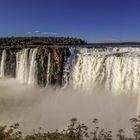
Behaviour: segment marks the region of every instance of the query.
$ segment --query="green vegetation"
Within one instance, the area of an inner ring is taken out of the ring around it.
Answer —
[[[87,44],[84,40],[76,38],[62,37],[10,37],[8,38],[0,38],[0,46],[10,46],[8,47],[13,46],[28,46],[41,45],[39,46],[46,45],[82,45]]]
[[[63,48],[61,47],[57,47],[53,46],[55,47],[42,47],[38,48],[37,57],[38,76],[38,85],[43,86],[43,88],[46,84],[47,81],[47,83],[48,84],[55,85],[59,86],[57,85],[62,85],[63,77],[62,79],[63,75],[63,71],[64,57],[67,58],[69,57],[69,53],[70,53],[68,48],[64,47]],[[46,74],[48,74],[47,69],[48,71],[48,63],[50,63],[49,72],[49,79],[46,79],[47,78]],[[50,80],[48,81],[46,80]]]
[[[72,119],[70,124],[67,128],[60,132],[57,130],[53,132],[45,132],[47,133],[41,132],[42,130],[40,127],[37,132],[33,130],[33,134],[29,135],[23,137],[22,133],[19,129],[19,124],[15,124],[7,128],[7,126],[4,126],[0,127],[0,140],[115,140],[140,140],[140,116],[138,119],[136,118],[131,119],[132,127],[132,131],[133,135],[134,136],[130,137],[125,136],[124,130],[120,129],[117,133],[116,136],[113,136],[112,131],[108,131],[104,129],[101,129],[98,125],[98,119],[94,119],[93,122],[93,130],[91,131],[90,132],[87,126],[83,124],[78,122],[76,118],[74,118]]]

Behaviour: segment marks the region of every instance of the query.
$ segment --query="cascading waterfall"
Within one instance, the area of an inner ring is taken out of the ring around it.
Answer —
[[[124,93],[127,94],[132,92],[137,93],[139,89],[140,81],[140,48],[122,47],[124,48],[113,48],[106,48],[69,48],[70,55],[67,54],[67,51],[64,51],[64,60],[62,65],[63,73],[62,71],[63,77],[60,77],[58,69],[59,63],[54,59],[53,48],[49,48],[49,53],[45,57],[43,64],[42,61],[42,57],[37,57],[38,48],[29,48],[17,50],[15,53],[16,55],[16,79],[22,83],[36,85],[38,81],[40,74],[44,73],[40,79],[44,82],[45,81],[47,82],[42,84],[46,85],[51,84],[50,81],[54,83],[62,78],[63,86],[68,86],[69,84],[75,88],[82,89],[87,91],[91,90],[92,91],[99,88],[102,88],[109,91],[115,95]],[[7,60],[9,66],[9,59],[6,59],[6,55],[8,52],[4,49],[1,56],[0,73],[0,77],[4,77],[4,70],[7,63]],[[41,70],[39,75],[38,71],[38,66],[43,67],[42,72]],[[45,77],[43,80],[43,76]],[[59,57],[59,55],[56,56]],[[56,59],[59,60],[59,58]]]
[[[127,47],[119,48],[108,47],[104,48],[74,48],[74,47],[66,49],[62,51],[62,48],[45,48],[40,50],[36,48],[31,48],[12,50],[1,50],[0,75],[0,77],[9,76],[14,75],[8,73],[16,71],[16,79],[22,83],[30,85],[36,85],[38,84],[42,86],[53,85],[57,85],[62,84],[63,88],[65,88],[69,86],[73,88],[87,91],[84,93],[90,93],[92,94],[99,90],[98,94],[101,91],[115,95],[130,94],[139,94],[140,88],[140,48]],[[137,114],[140,114],[140,104],[138,100]],[[140,100],[140,94],[138,99]],[[13,70],[14,66],[16,69]],[[46,53],[43,52],[46,51]]]
[[[113,99],[118,99],[118,105],[124,103],[120,98],[128,97],[130,101],[132,96],[128,96],[130,93],[134,94],[133,100],[137,103],[137,110],[136,108],[136,104],[132,105],[135,107],[131,109],[140,116],[140,48],[130,48],[125,47],[121,48],[106,48],[73,48],[49,47],[42,47],[40,48],[28,48],[20,49],[22,48],[15,49],[17,48],[12,49],[0,50],[1,57],[0,66],[0,77],[8,76],[12,76],[15,78],[15,71],[16,73],[16,78],[18,81],[27,85],[38,85],[42,87],[49,85],[55,86],[56,84],[59,88],[59,85],[63,86],[63,88],[68,88],[68,90],[64,90],[63,94],[67,91],[73,94],[77,92],[82,94],[77,96],[73,95],[68,105],[69,106],[74,99],[77,106],[77,102],[83,104],[83,107],[87,103],[88,105],[88,99],[85,103],[84,101],[89,98],[84,98],[83,94],[94,94],[91,96],[86,96],[91,98],[90,102],[95,102],[94,106],[96,105],[96,93],[100,95],[100,91],[104,93],[112,93],[111,98],[108,100],[103,99],[106,96],[107,98],[111,95],[98,96],[102,98],[97,101],[99,104],[98,105],[102,104],[104,101],[105,105],[107,101],[110,101],[109,105],[112,105]],[[15,94],[20,103],[21,98],[17,97],[17,94]],[[114,108],[112,113],[116,112],[116,108]],[[14,91],[18,91],[16,85]],[[76,101],[74,97],[79,97]],[[89,108],[93,105],[89,103]],[[70,95],[64,97],[71,97],[71,94]],[[31,96],[34,100],[36,97]],[[127,96],[122,95],[127,93]],[[130,108],[127,105],[128,111]],[[23,95],[22,98],[27,97]],[[13,72],[14,74],[8,74]],[[43,98],[41,96],[41,102]],[[98,111],[98,107],[97,105],[97,113]],[[138,96],[134,93],[139,94]],[[68,102],[64,101],[66,104]],[[76,90],[73,90],[74,87]],[[77,90],[78,88],[80,92]],[[12,98],[12,100],[16,98]]]
[[[37,82],[37,65],[36,58],[37,50],[38,50],[36,47],[35,49],[31,49],[29,55],[29,67],[30,65],[29,70],[29,75],[28,84],[33,84],[34,86]]]
[[[16,71],[16,76],[17,80],[18,80],[22,83],[27,83],[28,81],[28,53],[29,49],[24,49],[16,53],[16,68],[17,66]]]
[[[21,83],[30,84],[36,84],[36,79],[37,81],[36,75],[37,77],[36,71],[37,73],[36,63],[36,59],[37,49],[24,49],[16,53],[16,64],[17,66],[16,71],[16,75],[17,81],[18,79]]]
[[[70,83],[72,81],[68,80],[72,77],[73,69],[73,68],[76,62],[77,56],[77,52],[75,48],[69,48],[70,54],[71,55],[67,58],[66,56],[64,62],[63,75],[63,79],[64,87],[63,88],[67,87]]]
[[[50,72],[51,60],[51,55],[49,51],[48,58],[48,63],[47,68],[47,72],[46,85],[47,87],[49,84]]]
[[[74,68],[73,77],[73,86],[76,88],[82,88],[87,91],[91,90],[92,91],[97,88],[103,88],[111,92],[116,95],[117,94],[126,93],[124,94],[133,93],[138,93],[140,85],[140,49],[138,48],[131,48],[127,49],[129,48],[118,48],[115,50],[116,49],[105,51],[100,50],[100,52],[96,52],[91,49],[91,53],[89,49],[81,49],[81,52],[78,57],[77,62]]]
[[[2,53],[1,61],[0,68],[0,76],[1,78],[4,77],[4,72],[5,66],[6,54],[6,50],[3,50]]]

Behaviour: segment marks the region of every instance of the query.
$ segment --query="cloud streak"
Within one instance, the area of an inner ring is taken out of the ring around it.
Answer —
[[[41,32],[41,35],[57,35],[57,33],[53,32]]]
[[[57,35],[57,33],[55,32],[42,32],[38,30],[36,30],[31,32],[29,31],[25,33],[29,35],[30,34],[31,35],[32,33],[32,35],[36,34],[40,35],[38,34],[43,35]]]
[[[26,34],[31,34],[31,32],[27,32]]]
[[[37,30],[35,31],[33,32],[35,33],[39,33],[41,32]]]

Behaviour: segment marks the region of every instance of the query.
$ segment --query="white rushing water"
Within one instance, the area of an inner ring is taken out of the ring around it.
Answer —
[[[140,48],[93,48],[87,49],[89,48],[83,48],[79,50],[80,52],[78,55],[72,47],[70,50],[71,54],[69,58],[65,60],[64,67],[63,77],[65,86],[69,86],[69,82],[74,88],[82,89],[89,92],[94,90],[98,88],[102,88],[110,92],[115,95],[120,94],[138,93],[139,89],[140,81]],[[30,49],[26,48],[21,50],[16,53],[16,79],[22,83],[35,85],[37,82],[37,77],[38,73],[36,60],[37,50],[36,48]],[[0,67],[0,77],[4,77],[4,71],[6,56],[6,50],[3,50],[2,53]],[[49,85],[50,75],[51,59],[51,55],[49,52],[48,57],[46,75],[46,85]]]
[[[37,76],[36,61],[36,59],[37,49],[24,49],[22,50],[18,52],[17,51],[16,58],[16,64],[17,66],[16,71],[16,75],[17,81],[18,79],[21,83],[30,84],[36,84]]]
[[[35,85],[37,81],[37,65],[36,61],[37,47],[36,49],[32,49],[30,50],[29,59],[29,75],[28,84],[32,84]]]
[[[47,68],[47,72],[46,85],[47,87],[49,84],[50,73],[51,61],[51,55],[49,51],[48,58],[48,63]]]
[[[71,80],[68,80],[72,77],[73,69],[74,68],[77,58],[77,53],[75,49],[76,48],[69,48],[70,54],[71,55],[67,58],[66,56],[64,59],[63,75],[63,88],[64,88],[68,87],[71,83]]]
[[[112,50],[109,49],[105,51],[95,52],[94,49],[81,49],[81,53],[79,54],[77,62],[74,68],[73,77],[73,84],[75,88],[81,88],[86,91],[93,91],[97,88],[103,88],[107,90],[107,91],[111,91],[114,95],[121,94],[138,93],[140,84],[140,49],[138,48],[123,48],[117,49],[113,48]]]
[[[0,76],[1,78],[4,77],[4,70],[5,66],[6,54],[6,50],[3,50],[2,53],[1,61],[0,68]]]
[[[18,80],[22,83],[27,83],[28,81],[28,53],[29,49],[24,49],[22,50],[18,52],[17,51],[16,58],[16,66],[17,64],[16,72],[16,76],[17,80]]]

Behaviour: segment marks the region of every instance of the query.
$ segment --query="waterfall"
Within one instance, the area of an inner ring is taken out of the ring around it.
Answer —
[[[49,85],[50,73],[51,61],[51,53],[49,52],[48,57],[48,61],[47,65],[48,63],[47,68],[47,75],[46,82],[46,86]]]
[[[0,68],[0,77],[4,77],[4,72],[5,66],[6,54],[6,50],[3,50],[2,53],[1,61]]]
[[[124,48],[113,48],[110,47],[106,48],[69,48],[69,55],[68,50],[64,52],[64,59],[62,67],[63,71],[63,75],[62,79],[64,88],[69,85],[69,84],[75,88],[88,91],[92,91],[96,89],[103,89],[112,93],[115,95],[125,93],[123,94],[134,93],[138,93],[139,88],[140,84],[140,48],[122,47]],[[4,69],[10,71],[11,66],[15,66],[15,62],[11,61],[11,53],[13,52],[12,56],[16,54],[16,75],[16,79],[22,83],[36,85],[38,81],[36,81],[40,78],[43,82],[46,81],[46,87],[50,81],[50,73],[53,72],[55,73],[54,82],[58,80],[57,74],[54,66],[54,71],[51,71],[51,67],[55,64],[55,62],[51,63],[51,58],[53,61],[51,54],[51,50],[45,58],[49,57],[46,63],[46,58],[43,64],[43,69],[40,71],[45,73],[44,74],[40,73],[38,75],[38,67],[40,63],[40,59],[37,55],[38,49],[36,48],[25,48],[12,51],[4,50],[2,51],[0,69],[0,77],[4,77]],[[9,66],[10,61],[13,63]],[[36,76],[41,76],[41,74],[42,78]],[[54,48],[48,48],[53,49]]]
[[[29,75],[28,84],[30,84],[35,85],[37,82],[37,65],[36,58],[37,50],[38,50],[36,47],[35,49],[31,49],[29,55]]]
[[[16,66],[17,64],[16,72],[16,76],[17,80],[18,80],[22,83],[27,83],[28,81],[28,53],[29,49],[24,49],[16,53]]]
[[[61,64],[56,62],[58,61],[54,59],[53,51],[54,47],[46,47],[45,49],[47,53],[43,53],[43,49],[40,50],[36,48],[13,49],[1,50],[0,73],[0,78],[6,76],[11,72],[16,73],[16,79],[20,82],[27,85],[37,85],[38,82],[42,86],[52,84],[52,85],[60,83],[56,81],[63,81],[63,88],[68,87],[81,90],[82,92],[85,91],[84,93],[95,93],[100,94],[100,91],[103,91],[103,93],[110,93],[115,96],[125,94],[129,95],[131,93],[135,95],[140,93],[140,48],[125,47],[121,48],[114,47],[98,48],[76,48],[72,47],[62,51],[57,48],[59,53],[64,52],[60,58],[64,58]],[[137,114],[140,115],[140,94],[139,96],[137,106]],[[60,69],[63,70],[60,77]],[[16,70],[14,69],[16,65]],[[58,59],[59,61],[59,54]]]
[[[71,81],[72,80],[68,80],[72,77],[73,68],[76,62],[77,57],[77,53],[75,48],[69,48],[70,53],[69,51],[70,54],[68,58],[67,58],[65,53],[64,61],[63,76],[63,88],[67,87]]]
[[[28,84],[36,84],[37,76],[36,71],[37,73],[36,63],[36,59],[37,49],[24,49],[16,53],[16,75],[17,81],[18,79],[21,83]]]
[[[126,94],[131,93],[138,93],[140,85],[140,49],[138,48],[134,48],[130,49],[126,48],[120,48],[116,49],[112,49],[112,50],[108,49],[108,51],[103,51],[99,52],[87,49],[81,49],[81,51],[79,54],[76,65],[75,65],[72,78],[73,78],[73,85],[75,88],[79,88],[87,91],[91,90],[92,91],[98,88],[102,89],[100,88],[106,89],[106,90],[111,92],[116,95],[116,94],[120,94],[122,93]]]

